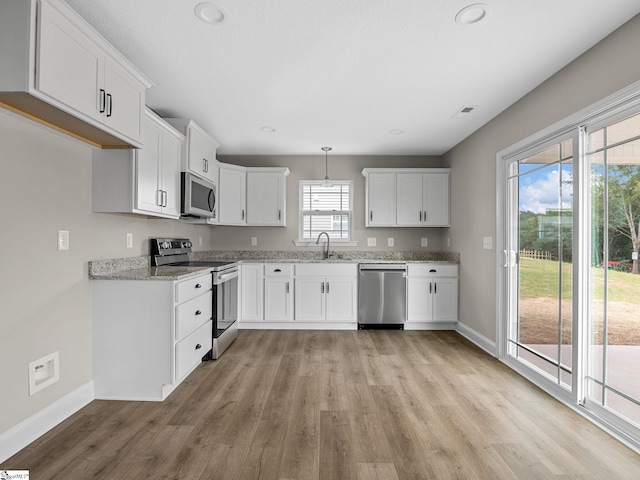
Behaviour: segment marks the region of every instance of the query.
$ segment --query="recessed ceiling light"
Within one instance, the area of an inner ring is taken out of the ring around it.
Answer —
[[[477,23],[481,21],[486,16],[488,7],[486,4],[479,3],[470,5],[464,8],[457,13],[455,17],[455,21],[460,25],[465,26]]]
[[[400,135],[405,133],[405,131],[401,129],[393,129],[388,131],[388,133],[391,135]]]
[[[262,128],[261,126],[261,131],[265,133],[273,133],[277,130],[273,127],[269,126],[263,126]]]
[[[219,25],[225,22],[228,16],[225,10],[220,7],[209,2],[199,3],[195,8],[195,14],[197,18],[206,23],[215,25]]]

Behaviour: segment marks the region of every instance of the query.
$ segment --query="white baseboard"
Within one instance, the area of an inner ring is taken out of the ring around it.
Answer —
[[[488,353],[494,357],[497,357],[497,347],[495,342],[491,340],[464,324],[460,322],[458,322],[455,330],[461,335],[469,340]]]
[[[93,382],[89,382],[50,405],[44,409],[8,430],[0,434],[0,464],[82,408],[94,400]]]

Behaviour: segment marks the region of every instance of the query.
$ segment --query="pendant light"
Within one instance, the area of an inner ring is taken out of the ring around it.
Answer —
[[[325,146],[320,148],[325,152],[325,175],[323,183],[323,186],[327,187],[332,185],[328,175],[328,151],[332,150],[332,147]]]

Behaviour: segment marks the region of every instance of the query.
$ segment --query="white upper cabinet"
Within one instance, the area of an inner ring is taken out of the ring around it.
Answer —
[[[367,178],[366,207],[366,226],[394,226],[396,223],[396,194],[395,173],[370,173]]]
[[[265,168],[250,168],[247,168],[247,225],[262,226],[286,226],[286,178],[290,173],[288,168],[265,167]]]
[[[217,185],[218,181],[218,163],[216,157],[216,151],[219,146],[218,142],[211,137],[205,130],[192,120],[183,118],[166,118],[164,119],[185,135],[186,141],[184,145],[183,164],[183,171],[188,171]]]
[[[61,0],[4,0],[0,5],[0,28],[3,46],[0,50],[0,62],[8,73],[0,75],[0,103],[64,132],[98,146],[115,147],[142,146],[142,128],[146,89],[153,85],[146,78],[77,14]]]
[[[93,212],[136,213],[177,219],[180,215],[180,168],[182,145],[184,138],[180,133],[147,108],[143,128],[144,147],[138,150],[128,149],[98,149],[93,151]]]
[[[219,168],[218,202],[219,204],[219,223],[227,225],[245,225],[247,216],[246,213],[246,167],[220,163]]]
[[[375,168],[362,170],[366,180],[367,215],[366,222],[367,227],[381,226],[404,227],[444,227],[449,226],[450,169],[398,169]]]

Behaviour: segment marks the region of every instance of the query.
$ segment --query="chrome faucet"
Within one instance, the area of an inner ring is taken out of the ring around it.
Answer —
[[[319,244],[320,238],[323,234],[326,235],[327,239],[327,248],[326,253],[324,258],[327,259],[331,258],[333,255],[330,251],[330,238],[327,232],[324,231],[319,234],[317,239],[316,242],[317,246]]]

